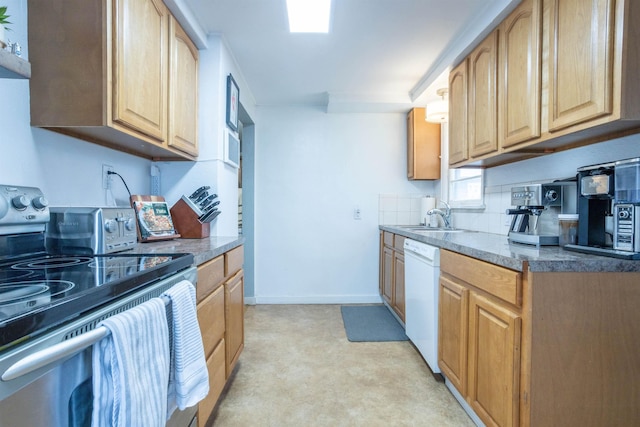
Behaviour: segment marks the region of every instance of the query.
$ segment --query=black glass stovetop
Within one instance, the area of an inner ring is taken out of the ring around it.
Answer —
[[[0,263],[0,352],[31,337],[42,333],[58,325],[69,321],[85,313],[187,268],[193,264],[193,254],[145,254],[79,255],[41,255],[29,256]]]

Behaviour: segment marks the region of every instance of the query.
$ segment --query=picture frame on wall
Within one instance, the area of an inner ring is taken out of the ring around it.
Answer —
[[[227,96],[226,111],[227,109],[226,119],[227,125],[234,131],[238,131],[238,119],[239,97],[239,87],[234,79],[230,73],[227,78]]]

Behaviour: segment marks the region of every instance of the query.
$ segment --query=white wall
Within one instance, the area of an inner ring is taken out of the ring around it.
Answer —
[[[255,294],[257,303],[322,303],[379,302],[378,287],[378,199],[380,193],[429,193],[433,191],[433,182],[411,182],[406,179],[406,119],[404,114],[327,114],[317,108],[303,106],[292,108],[259,108],[256,123],[258,134],[255,149],[256,212],[255,239]],[[354,220],[353,211],[356,206],[361,208],[362,220]]]
[[[173,204],[183,195],[187,195],[200,186],[208,185],[212,188],[208,192],[217,194],[221,203],[218,207],[221,213],[211,227],[211,235],[222,236],[237,236],[238,170],[223,162],[225,134],[229,129],[226,124],[226,84],[228,73],[232,74],[240,89],[240,101],[249,114],[255,114],[255,102],[249,89],[229,50],[220,37],[212,34],[207,41],[208,49],[200,51],[199,64],[199,110],[198,125],[200,153],[197,162],[156,162],[161,171],[161,185],[162,191],[168,201]]]
[[[148,194],[150,183],[149,175],[150,161],[42,129],[30,127],[29,96],[29,84],[27,80],[0,79],[0,180],[0,184],[40,187],[52,206],[99,206],[110,205],[129,206],[128,195],[124,186],[118,177],[114,177],[112,191],[108,192],[102,189],[102,163],[112,165],[115,171],[122,175],[133,194]]]

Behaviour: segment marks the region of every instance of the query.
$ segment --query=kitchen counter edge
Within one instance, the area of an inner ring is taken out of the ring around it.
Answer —
[[[449,233],[445,232],[414,232],[407,229],[402,226],[380,225],[379,229],[403,236],[411,239],[468,256],[517,271],[524,271],[528,268],[531,272],[640,272],[640,261],[628,260],[580,253],[565,250],[558,246],[543,246],[539,247],[508,242],[507,236],[496,234],[474,231]]]
[[[218,236],[200,239],[184,239],[182,238],[170,240],[152,242],[138,243],[132,253],[141,254],[160,254],[189,253],[193,254],[196,266],[200,265],[243,244],[245,240],[244,237],[231,237]]]

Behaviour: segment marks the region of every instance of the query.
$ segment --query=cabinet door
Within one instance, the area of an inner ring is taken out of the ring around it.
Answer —
[[[113,105],[113,121],[143,133],[161,142],[166,141],[167,129],[167,76],[168,72],[167,53],[168,39],[167,41],[168,14],[167,9],[160,0],[143,0],[135,1],[117,0],[115,4],[114,19],[114,59],[113,78],[114,82]]]
[[[225,366],[225,339],[221,340],[212,353],[207,359],[207,366],[209,377],[209,393],[203,400],[199,402],[198,409],[198,427],[205,427],[210,416],[222,392],[226,383]]]
[[[393,305],[393,281],[394,277],[393,270],[394,261],[393,256],[393,249],[384,246],[383,253],[383,290],[382,297],[386,300],[388,304]]]
[[[521,318],[511,311],[484,297],[472,292],[470,298],[468,384],[468,400],[472,408],[487,426],[511,426],[518,425],[520,361]]]
[[[441,125],[438,123],[429,123],[425,121],[425,108],[414,108],[407,114],[407,173],[408,179],[413,180],[426,179],[424,180],[440,179],[440,165]]]
[[[468,105],[467,101],[468,97],[467,89],[468,77],[467,66],[468,68],[468,60],[466,59],[452,70],[449,76],[449,164],[453,165],[468,159],[468,135],[467,131]]]
[[[540,137],[541,119],[541,108],[540,104],[541,94],[540,86],[541,72],[541,37],[542,33],[541,6],[541,0],[524,0],[500,26],[500,43],[499,92],[500,100],[499,107],[500,127],[499,142],[501,147],[509,147],[516,144]]]
[[[202,336],[203,344],[206,358],[210,355],[219,342],[224,338],[225,328],[225,319],[224,286],[220,286],[202,301],[197,307],[197,316]]]
[[[612,83],[613,39],[614,35],[613,20],[614,16],[613,12],[614,0],[548,0],[550,18],[549,35],[549,131],[558,130],[612,113]]]
[[[170,68],[169,77],[169,136],[168,145],[194,156],[198,155],[197,127],[198,105],[198,51],[185,32],[171,15],[169,23],[170,45],[169,49],[170,55],[169,64]]]
[[[393,302],[393,306],[400,318],[404,321],[405,319],[405,291],[404,274],[405,270],[404,265],[404,254],[394,251],[393,259],[394,261],[394,271]]]
[[[449,380],[463,396],[466,394],[467,362],[468,310],[468,289],[442,276],[440,278],[438,332],[438,365]]]
[[[226,349],[226,377],[228,378],[232,371],[239,357],[244,345],[244,297],[243,290],[244,280],[243,271],[241,270],[225,283],[225,317],[226,329],[225,333]]]
[[[497,131],[497,53],[498,31],[493,31],[471,54],[469,58],[469,102],[468,109],[469,155],[473,157],[489,153],[498,150]]]
[[[407,175],[408,179],[414,179],[415,169],[415,140],[416,134],[414,130],[416,111],[416,109],[412,109],[407,116]],[[424,113],[423,118],[424,120]]]

